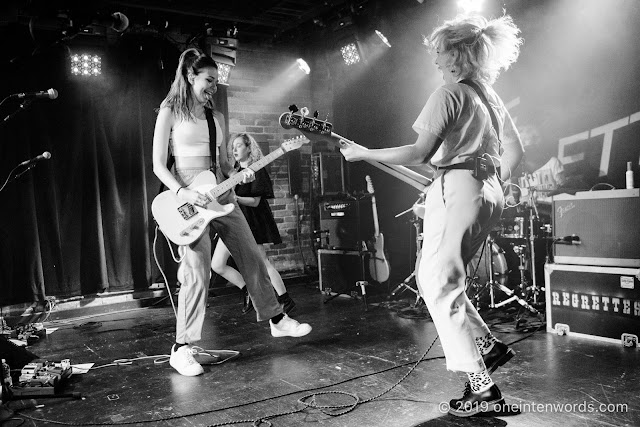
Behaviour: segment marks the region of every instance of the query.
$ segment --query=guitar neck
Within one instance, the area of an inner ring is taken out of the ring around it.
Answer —
[[[372,203],[372,210],[374,226],[374,236],[377,237],[380,235],[379,224],[377,209],[376,200],[375,196],[372,195],[371,199]]]
[[[213,188],[209,193],[214,199],[216,199],[226,192],[232,189],[244,180],[244,174],[240,173],[237,173]],[[255,172],[256,172],[283,155],[286,151],[281,147],[280,147],[247,167]]]
[[[371,160],[364,160],[366,162],[391,175],[401,180],[422,192],[426,187],[430,185],[431,181],[430,179],[403,166],[388,164]],[[330,137],[334,139],[339,143],[342,141],[348,143],[353,143],[353,141],[347,139],[333,132],[332,131]]]

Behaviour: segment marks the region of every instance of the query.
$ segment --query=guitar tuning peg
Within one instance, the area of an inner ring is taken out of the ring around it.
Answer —
[[[302,109],[300,111],[301,115],[304,117],[308,116],[309,112],[309,109],[306,107],[302,107]]]
[[[317,119],[319,115],[319,111],[317,110],[315,110],[313,114],[314,119]]]
[[[298,108],[295,104],[291,104],[288,108],[291,113],[295,113],[300,110]]]

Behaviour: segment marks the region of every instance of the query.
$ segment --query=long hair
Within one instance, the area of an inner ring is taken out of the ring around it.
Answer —
[[[264,156],[256,140],[250,135],[246,133],[240,133],[236,134],[233,134],[229,140],[228,145],[227,151],[231,165],[234,163],[233,154],[233,143],[236,139],[241,138],[246,147],[249,147],[250,152],[249,157],[249,165],[255,162],[264,157]],[[240,167],[236,164],[236,168]]]
[[[453,56],[453,63],[449,64],[460,68],[461,77],[483,81],[489,84],[493,84],[502,70],[506,70],[517,60],[523,39],[519,37],[520,30],[513,22],[512,18],[507,15],[490,20],[477,16],[459,16],[436,28],[425,42],[430,49],[445,52],[451,52]]]
[[[218,69],[216,62],[209,56],[194,48],[186,49],[180,56],[179,62],[173,82],[167,95],[162,102],[160,108],[169,107],[172,113],[181,120],[190,120],[193,106],[192,98],[193,96],[188,79],[189,71],[196,75],[204,68],[209,67]],[[205,107],[214,108],[213,102],[209,101]]]

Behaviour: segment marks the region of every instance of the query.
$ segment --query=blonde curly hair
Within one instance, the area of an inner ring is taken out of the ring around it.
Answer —
[[[253,163],[264,157],[264,156],[256,140],[250,135],[246,133],[236,133],[231,136],[229,140],[227,148],[227,152],[229,157],[230,164],[234,164],[235,160],[233,157],[233,144],[236,139],[240,138],[247,147],[249,147],[250,154],[249,155],[249,164]],[[239,167],[236,165],[236,169]]]
[[[429,37],[424,39],[424,44],[431,50],[451,53],[453,57],[453,63],[448,65],[459,67],[461,71],[460,77],[483,81],[490,84],[494,83],[501,71],[506,70],[517,60],[523,40],[519,36],[520,30],[513,22],[512,18],[507,15],[490,20],[478,15],[473,16],[460,16],[445,22],[434,30]]]

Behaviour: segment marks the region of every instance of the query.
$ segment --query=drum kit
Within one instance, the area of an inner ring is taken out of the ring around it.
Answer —
[[[549,260],[548,243],[552,237],[550,221],[540,216],[533,196],[526,202],[505,210],[503,217],[490,233],[467,267],[466,294],[478,310],[499,308],[516,302],[533,314],[540,316],[539,306],[544,303],[544,286],[539,277],[544,263]],[[423,237],[421,231],[424,208],[424,194],[411,208],[395,216],[397,217],[412,211],[414,218],[410,221],[416,230],[416,261],[420,256]],[[413,305],[417,307],[423,304],[419,291],[415,285],[416,272],[414,271],[392,291],[391,297],[408,289],[415,294],[416,300]]]

